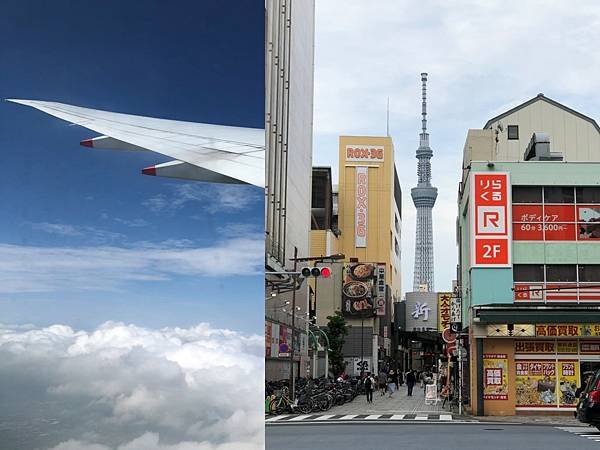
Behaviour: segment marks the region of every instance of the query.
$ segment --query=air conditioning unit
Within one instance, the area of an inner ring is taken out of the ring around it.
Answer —
[[[524,154],[524,161],[563,161],[563,156],[562,152],[550,152],[550,138],[549,134],[540,132],[534,132]]]

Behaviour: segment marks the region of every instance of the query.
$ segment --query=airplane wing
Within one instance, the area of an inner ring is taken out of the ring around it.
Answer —
[[[142,170],[144,174],[223,183],[246,183],[261,187],[265,187],[264,161],[265,153],[264,130],[179,121],[118,113],[79,107],[61,103],[31,100],[7,99],[9,101],[32,107],[51,115],[102,134],[100,137],[82,141],[81,145],[96,148],[109,148],[125,150],[150,150],[174,158],[174,160]]]

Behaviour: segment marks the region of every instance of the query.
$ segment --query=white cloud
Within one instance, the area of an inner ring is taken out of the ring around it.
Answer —
[[[32,227],[32,229],[52,234],[68,237],[81,237],[92,243],[100,243],[113,241],[121,239],[125,237],[123,234],[100,229],[89,226],[76,226],[68,224],[41,222],[37,222],[28,224]]]
[[[176,275],[191,276],[217,276],[256,275],[263,272],[264,242],[262,237],[254,238],[239,237],[216,242],[210,247],[193,248],[188,240],[168,241],[158,244],[141,243],[134,248],[125,248],[110,246],[84,247],[43,247],[0,244],[0,294],[32,292],[49,292],[68,289],[89,290],[115,290],[128,281],[152,281],[167,280]]]
[[[245,185],[216,185],[209,183],[186,183],[171,186],[171,192],[168,194],[160,194],[145,201],[144,204],[152,211],[156,213],[171,213],[182,208],[190,203],[197,203],[207,212],[211,214],[222,212],[233,212],[248,209],[262,199],[259,190],[254,187]]]
[[[600,71],[600,54],[594,49],[600,37],[600,3],[592,0],[577,0],[570,2],[539,0],[476,1],[472,0],[418,2],[406,0],[387,0],[368,5],[359,0],[334,0],[316,2],[315,83],[315,130],[314,165],[333,165],[333,176],[337,179],[337,138],[340,134],[385,135],[386,99],[391,97],[390,127],[396,150],[396,161],[403,190],[402,282],[404,291],[412,290],[415,214],[410,195],[410,188],[416,185],[416,151],[420,129],[421,89],[420,72],[428,72],[428,122],[434,156],[432,161],[433,183],[440,191],[433,213],[436,285],[439,290],[450,288],[456,272],[457,255],[454,227],[456,212],[456,199],[464,142],[468,128],[481,128],[488,119],[542,92],[546,95],[591,117],[600,114],[600,79],[593,75]]]
[[[76,331],[64,325],[25,330],[16,327],[0,326],[0,380],[4,387],[17,383],[19,387],[3,405],[2,416],[18,415],[18,409],[42,405],[47,421],[37,427],[36,433],[47,435],[48,440],[44,447],[56,450],[252,450],[264,447],[263,379],[264,361],[264,338],[260,336],[246,336],[233,331],[212,328],[206,323],[189,329],[169,328],[155,330],[108,321],[92,332]]]

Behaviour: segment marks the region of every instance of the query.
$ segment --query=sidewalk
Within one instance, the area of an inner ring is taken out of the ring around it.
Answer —
[[[379,391],[374,392],[373,397],[373,404],[366,403],[366,395],[359,395],[353,401],[340,406],[331,407],[327,414],[392,414],[429,413],[449,413],[450,411],[448,402],[443,410],[441,406],[442,400],[435,405],[426,405],[425,400],[424,391],[416,386],[413,391],[413,396],[407,397],[407,386],[400,386],[400,390],[395,392],[390,399],[388,393],[382,397]]]
[[[515,416],[480,416],[475,418],[481,421],[490,422],[507,423],[534,424],[560,426],[568,426],[575,427],[579,426],[584,427],[588,426],[576,420],[572,415],[568,416],[564,416],[548,415],[544,416],[530,415],[517,415]]]

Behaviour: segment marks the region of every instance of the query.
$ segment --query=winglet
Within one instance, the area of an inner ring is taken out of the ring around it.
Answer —
[[[156,166],[149,166],[151,167],[143,168],[141,173],[145,175],[156,176]]]
[[[81,141],[80,140],[80,145],[83,146],[91,148],[93,148],[93,139],[86,139]]]

